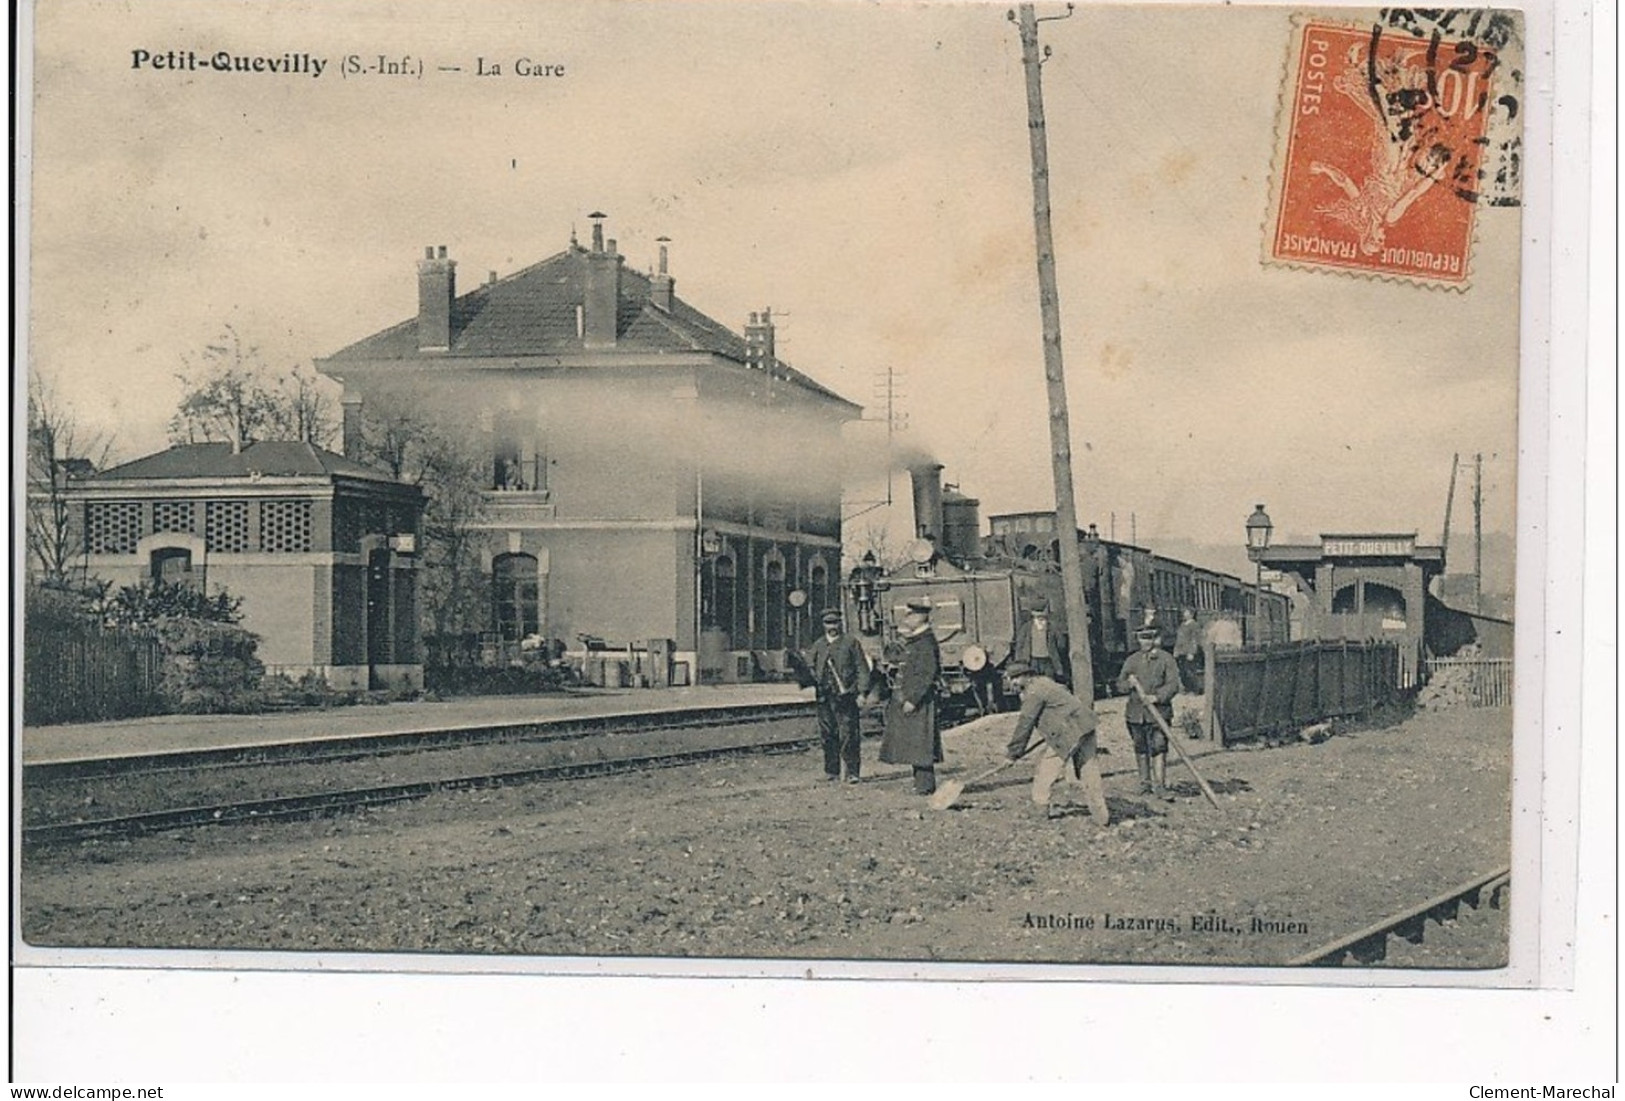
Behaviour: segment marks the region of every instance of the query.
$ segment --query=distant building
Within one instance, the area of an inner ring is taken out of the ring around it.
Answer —
[[[258,654],[270,670],[297,676],[314,670],[336,687],[421,687],[423,672],[418,608],[417,543],[424,500],[421,490],[338,455],[301,442],[260,442],[237,451],[228,442],[178,446],[75,481],[67,492],[84,535],[84,572],[120,586],[156,579],[191,585],[210,593],[223,589],[242,600],[243,626],[261,637]]]
[[[629,269],[595,215],[590,249],[577,245],[516,273],[458,294],[455,263],[442,246],[417,263],[418,315],[317,361],[317,369],[344,384],[345,452],[358,455],[367,408],[407,401],[423,417],[466,433],[483,471],[485,513],[475,524],[490,595],[482,622],[487,651],[506,652],[530,635],[561,639],[574,650],[581,635],[620,645],[667,639],[675,648],[674,677],[738,680],[778,666],[783,648],[811,640],[820,608],[838,604],[841,544],[840,429],[862,410],[776,358],[772,312],[752,313],[742,337],[676,298],[663,243],[658,271],[647,275]]]
[[[1427,596],[1430,582],[1446,568],[1443,547],[1418,545],[1416,533],[1323,534],[1317,544],[1270,546],[1258,552],[1260,565],[1288,576],[1311,599],[1301,607],[1305,638],[1390,641],[1399,645],[1404,683],[1415,683],[1419,676],[1427,625]]]

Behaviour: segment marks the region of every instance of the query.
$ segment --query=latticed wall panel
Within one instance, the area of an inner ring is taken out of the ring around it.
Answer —
[[[308,552],[312,545],[312,516],[311,503],[307,500],[288,500],[284,501],[265,501],[261,503],[260,528],[260,550],[267,552]]]
[[[205,540],[207,551],[223,553],[242,553],[249,550],[249,503],[245,501],[209,501],[206,508]]]
[[[153,533],[178,533],[190,535],[194,533],[194,505],[192,501],[154,501],[152,508]]]
[[[86,513],[86,550],[92,554],[126,554],[133,553],[141,536],[141,505],[137,502],[89,502]]]

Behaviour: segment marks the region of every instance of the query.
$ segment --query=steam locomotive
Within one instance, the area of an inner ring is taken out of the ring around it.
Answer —
[[[909,600],[928,598],[943,660],[943,710],[956,717],[1007,709],[1013,701],[1001,670],[1013,652],[1018,627],[1031,609],[1045,603],[1062,622],[1065,603],[1058,560],[1060,544],[1053,511],[991,516],[989,536],[980,534],[979,502],[941,484],[941,466],[928,463],[910,470],[919,539],[910,546],[908,562],[887,571],[869,555],[851,571],[843,588],[847,619],[877,669],[891,666],[900,619]],[[1156,554],[1145,548],[1102,538],[1093,528],[1075,533],[1080,545],[1096,696],[1111,694],[1124,658],[1136,648],[1135,631],[1149,622],[1163,631],[1163,645],[1171,649],[1183,608],[1192,608],[1204,628],[1228,620],[1228,632],[1239,641],[1245,622],[1247,642],[1284,642],[1289,638],[1289,598],[1227,575]]]

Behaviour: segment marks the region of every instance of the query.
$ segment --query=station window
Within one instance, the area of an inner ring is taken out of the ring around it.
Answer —
[[[495,625],[500,639],[506,642],[517,642],[540,631],[539,608],[538,560],[532,555],[519,553],[500,556],[493,561],[493,592]]]
[[[491,488],[500,491],[543,493],[547,491],[547,462],[535,419],[515,413],[502,413],[494,417],[492,425],[493,464]]]

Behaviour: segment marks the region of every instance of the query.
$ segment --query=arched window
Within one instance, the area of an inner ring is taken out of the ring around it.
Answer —
[[[1407,603],[1401,591],[1388,585],[1367,581],[1363,597],[1364,610],[1367,614],[1380,616],[1382,629],[1401,630],[1405,629],[1407,618]]]
[[[538,559],[530,554],[516,553],[499,556],[493,560],[493,614],[496,631],[503,642],[518,642],[527,636],[540,633],[539,610]]]
[[[151,577],[154,581],[172,584],[194,585],[191,550],[185,548],[158,548],[151,553],[150,562]]]
[[[1353,614],[1359,610],[1359,583],[1350,583],[1337,588],[1334,594],[1331,608],[1332,614]]]
[[[838,605],[839,601],[830,588],[828,569],[821,557],[814,557],[808,571],[808,605],[814,617],[820,615],[824,609]]]
[[[777,551],[769,551],[764,558],[763,568],[764,584],[764,610],[765,646],[769,649],[779,649],[785,645],[784,631],[787,608],[787,596],[784,559]]]
[[[738,637],[740,628],[736,620],[736,588],[737,566],[734,557],[725,550],[714,559],[715,582],[714,595],[714,624],[728,633],[730,649],[736,645],[734,640]]]

